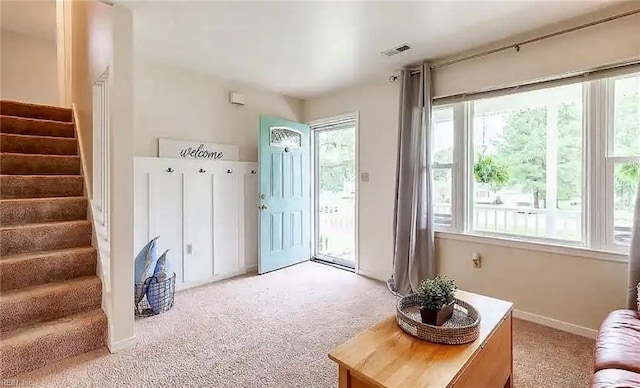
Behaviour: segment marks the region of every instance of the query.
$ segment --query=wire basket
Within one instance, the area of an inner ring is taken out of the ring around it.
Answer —
[[[135,315],[139,317],[146,317],[166,312],[173,307],[174,303],[175,283],[176,276],[174,272],[172,277],[165,280],[159,280],[155,277],[148,278],[143,284],[135,284],[135,291],[134,302],[135,308]]]
[[[455,302],[454,313],[450,319],[441,326],[435,326],[422,323],[420,316],[420,301],[417,294],[411,294],[400,299],[397,304],[396,313],[396,319],[400,328],[407,333],[418,338],[431,342],[455,345],[459,344],[463,344],[475,341],[479,335],[480,314],[473,306],[468,303],[455,297]]]

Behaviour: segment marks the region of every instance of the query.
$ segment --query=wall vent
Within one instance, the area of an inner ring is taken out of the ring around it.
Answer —
[[[405,44],[380,52],[383,54],[390,57],[400,53],[408,50],[412,48],[409,45]]]

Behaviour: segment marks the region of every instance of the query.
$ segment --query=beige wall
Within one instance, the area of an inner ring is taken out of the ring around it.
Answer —
[[[626,289],[626,263],[608,261],[581,256],[545,252],[506,246],[500,244],[469,242],[436,237],[438,271],[457,280],[461,288],[512,301],[518,310],[543,317],[541,323],[550,324],[555,320],[578,326],[574,332],[589,335],[589,329],[597,329],[607,312],[625,307]],[[304,101],[304,120],[308,121],[350,112],[359,112],[359,152],[360,172],[370,172],[370,182],[359,182],[359,270],[361,274],[385,281],[392,272],[393,243],[392,236],[398,116],[398,84],[385,81],[360,86]],[[474,251],[483,256],[483,269],[473,269],[471,258]],[[562,329],[573,329],[561,324]]]
[[[0,96],[4,99],[51,105],[58,105],[57,54],[55,40],[47,40],[5,30],[0,30],[0,67],[1,71]]]
[[[73,1],[72,6],[72,57],[71,100],[76,106],[78,114],[78,130],[81,134],[82,142],[81,146],[87,169],[88,188],[91,188],[92,160],[93,125],[92,120],[92,87],[101,74],[109,67],[112,57],[112,45],[111,12],[112,7],[97,1]]]
[[[240,159],[246,161],[257,161],[258,124],[260,115],[269,115],[297,121],[301,120],[301,101],[230,82],[221,80],[209,75],[165,64],[142,57],[136,57],[134,82],[135,96],[135,156],[157,156],[158,137],[175,139],[232,144],[240,146]],[[246,106],[237,106],[229,103],[229,91],[241,92],[246,98]]]
[[[498,243],[490,240],[462,241],[458,239],[446,239],[439,236],[436,240],[439,272],[455,278],[462,288],[513,301],[526,318],[591,336],[609,310],[625,307],[627,263],[592,258],[591,254],[581,254],[579,250],[569,254],[524,248],[520,244]],[[305,122],[355,111],[359,112],[360,125],[359,142],[360,172],[370,172],[370,182],[359,182],[359,269],[361,274],[385,281],[392,271],[392,232],[398,117],[398,100],[399,84],[381,80],[305,100],[303,106]],[[476,62],[434,71],[434,82],[441,95],[475,90],[519,80],[527,80],[558,71],[563,72],[606,64],[633,54],[640,34],[628,35],[637,25],[630,19],[608,27],[572,35],[580,52],[585,51],[581,62],[572,55],[557,55],[570,46],[569,37],[547,42],[536,49],[535,57],[524,49],[518,63],[504,57],[517,54],[502,54],[486,58],[487,65],[472,68]],[[473,269],[471,259],[473,252],[481,253],[484,262],[483,269]],[[619,255],[611,255],[616,260],[625,259]],[[525,65],[530,71],[526,72],[520,67]],[[598,57],[593,51],[604,54]],[[538,61],[542,54],[545,61]]]
[[[391,274],[393,249],[392,230],[395,189],[395,176],[398,121],[398,84],[382,80],[381,81],[339,91],[305,101],[304,106],[304,121],[310,121],[346,113],[359,112],[358,142],[359,158],[359,172],[369,172],[369,182],[358,182],[359,194],[359,231],[358,235],[359,267],[360,273],[370,277],[385,280]]]
[[[531,82],[551,77],[585,71],[608,65],[640,60],[640,13],[630,16],[522,46],[520,51],[510,50],[433,70],[434,89],[434,97],[481,91]],[[623,3],[594,14],[584,16],[499,42],[493,45],[459,55],[463,56],[491,48],[505,46],[534,37],[539,36],[637,9],[640,5],[637,1]]]
[[[601,260],[571,255],[508,247],[484,243],[443,238],[437,238],[438,272],[456,280],[460,288],[512,301],[515,309],[525,312],[573,324],[584,328],[597,329],[607,313],[615,309],[624,308],[626,304],[626,263]],[[472,256],[475,251],[482,256],[482,269],[473,269]]]

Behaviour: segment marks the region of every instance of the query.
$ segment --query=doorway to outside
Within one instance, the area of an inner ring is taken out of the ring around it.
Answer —
[[[314,178],[313,183],[314,217],[314,258],[323,261],[348,268],[355,269],[357,250],[357,123],[355,114],[316,122],[311,125],[313,133],[313,148]]]

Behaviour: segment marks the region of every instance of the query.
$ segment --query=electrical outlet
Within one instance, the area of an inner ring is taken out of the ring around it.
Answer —
[[[475,252],[474,252],[472,256],[473,267],[476,268],[482,268],[482,259],[479,253]]]
[[[367,172],[362,172],[361,175],[361,181],[364,182],[368,182],[369,180],[369,173]]]
[[[187,244],[186,247],[186,252],[187,254],[191,254],[193,253],[193,249],[192,244]]]

